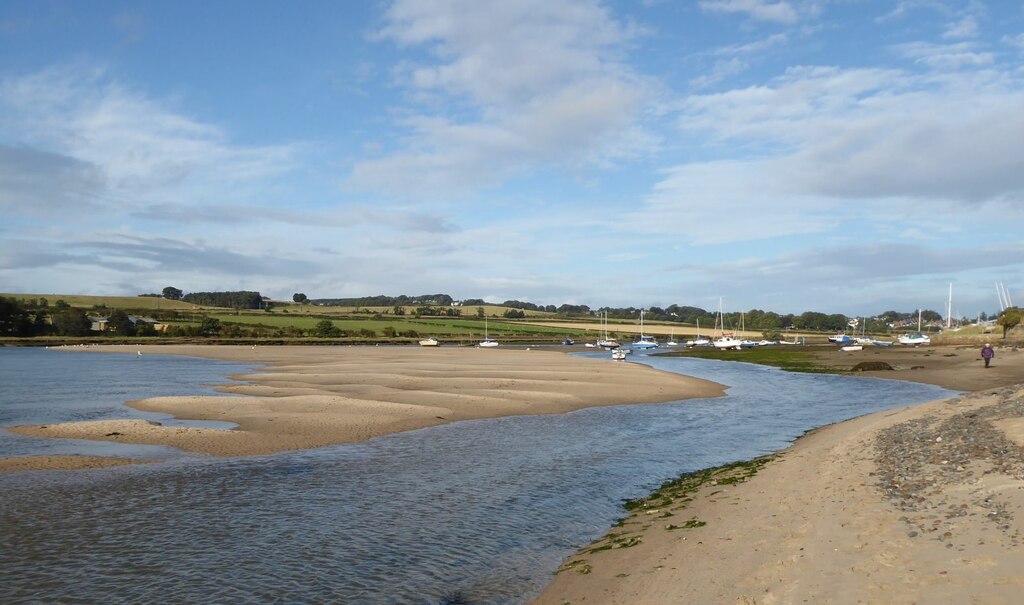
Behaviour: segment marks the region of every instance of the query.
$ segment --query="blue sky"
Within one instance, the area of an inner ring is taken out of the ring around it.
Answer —
[[[136,294],[174,286],[187,291],[253,289],[279,299],[446,292],[457,298],[643,307],[676,303],[726,309],[812,310],[856,315],[923,307],[944,311],[950,282],[956,313],[999,310],[994,282],[1003,281],[1017,305],[1024,301],[1024,2],[819,0],[579,1],[145,2],[3,1],[0,25],[0,292]]]

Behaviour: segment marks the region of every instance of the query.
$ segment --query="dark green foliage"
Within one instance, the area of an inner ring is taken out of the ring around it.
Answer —
[[[586,315],[590,315],[591,311],[588,305],[575,305],[563,304],[557,308],[557,312],[563,314],[571,316]]]
[[[186,294],[182,297],[183,301],[199,305],[243,309],[258,309],[264,306],[263,299],[259,292],[247,291],[234,291],[230,292],[198,292]]]
[[[1004,339],[1009,331],[1021,323],[1022,319],[1022,312],[1020,308],[1016,306],[1012,306],[1007,308],[1001,312],[996,321],[996,323],[1003,327],[1003,337]]]
[[[28,311],[21,306],[17,300],[0,297],[0,335],[9,336],[24,337],[33,336],[36,331],[33,321]]]
[[[436,305],[449,306],[453,301],[452,297],[446,294],[432,294],[430,295],[412,296],[402,295],[394,297],[382,295],[377,296],[353,298],[331,298],[313,299],[312,302],[318,304],[332,306],[374,307],[428,305]]]
[[[162,294],[164,298],[172,300],[181,300],[183,295],[182,290],[174,287],[169,286],[162,289]]]
[[[122,310],[115,310],[107,317],[107,332],[119,336],[130,336],[135,334],[135,326],[126,313]]]
[[[515,309],[509,309],[504,312],[503,317],[510,319],[518,319],[525,318],[525,314],[524,311]]]
[[[314,336],[321,338],[335,338],[340,336],[340,330],[336,327],[334,325],[332,321],[328,319],[325,319],[318,322],[313,330]]]
[[[91,322],[82,309],[71,308],[57,313],[52,317],[52,326],[56,335],[67,336],[84,336],[90,334],[91,330]]]
[[[506,300],[499,306],[509,307],[514,309],[531,310],[540,310],[539,306],[533,303],[515,300]]]
[[[200,334],[204,336],[211,336],[218,335],[221,331],[222,327],[219,319],[211,317],[204,317],[199,327]]]
[[[307,296],[303,293],[294,293],[293,296],[293,302],[298,303],[303,303],[308,302]]]

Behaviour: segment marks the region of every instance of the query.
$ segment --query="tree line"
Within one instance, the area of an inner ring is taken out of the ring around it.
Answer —
[[[388,296],[382,295],[365,297],[345,298],[327,298],[307,299],[314,304],[329,306],[376,307],[403,306],[426,306],[433,305],[450,306],[455,300],[447,294],[428,294],[417,296],[400,295],[396,296]],[[301,294],[303,302],[307,300],[304,294]]]

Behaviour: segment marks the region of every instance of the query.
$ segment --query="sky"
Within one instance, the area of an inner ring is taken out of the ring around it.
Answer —
[[[443,293],[456,297],[638,308],[676,304],[732,311],[755,309],[872,315],[888,310],[945,309],[951,283],[955,317],[1000,310],[995,282],[1003,282],[1014,304],[1024,304],[1024,2],[928,0],[784,0],[608,1],[584,0],[152,1],[3,0],[0,15],[0,292],[129,295],[162,291],[256,290],[276,299]]]

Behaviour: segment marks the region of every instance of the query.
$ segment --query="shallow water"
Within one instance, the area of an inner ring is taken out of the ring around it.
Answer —
[[[54,348],[0,348],[0,456],[77,454],[122,456],[177,457],[182,455],[180,451],[170,448],[78,440],[40,439],[19,436],[3,430],[3,426],[132,418],[150,420],[173,426],[192,426],[212,428],[232,428],[237,425],[228,422],[176,419],[167,414],[139,411],[123,405],[128,401],[163,395],[230,395],[215,392],[214,387],[232,382],[226,375],[252,372],[251,366],[186,357],[161,355],[136,355],[134,349],[125,347],[132,354],[104,354]]]
[[[246,459],[188,459],[153,465],[92,471],[0,474],[0,577],[5,602],[73,602],[376,603],[434,604],[458,597],[469,603],[508,604],[528,602],[545,584],[564,557],[604,533],[622,513],[621,501],[644,494],[679,473],[782,449],[807,429],[874,411],[953,395],[947,390],[919,384],[835,376],[792,374],[765,367],[694,359],[634,357],[660,369],[681,372],[732,385],[726,397],[665,404],[598,408],[557,416],[518,417],[464,422],[379,438],[363,443]]]

